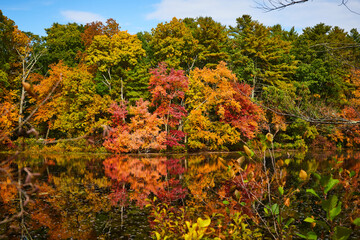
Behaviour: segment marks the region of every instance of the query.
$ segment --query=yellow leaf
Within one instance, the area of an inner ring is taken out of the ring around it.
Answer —
[[[267,141],[272,142],[273,142],[273,134],[269,133],[267,133],[266,136]]]
[[[300,180],[301,178],[304,182],[306,180],[308,175],[307,174],[304,170],[301,169],[299,174]]]
[[[285,206],[289,207],[290,205],[290,198],[286,198],[285,202],[284,203]]]
[[[243,147],[246,154],[250,157],[252,157],[254,155],[253,151],[251,151],[245,144],[244,147]]]

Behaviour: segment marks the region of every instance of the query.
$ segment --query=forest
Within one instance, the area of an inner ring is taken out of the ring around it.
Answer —
[[[0,83],[0,148],[5,151],[22,148],[31,151],[71,151],[127,153],[167,152],[230,151],[242,149],[244,144],[251,145],[253,140],[264,140],[267,133],[272,134],[275,149],[302,149],[316,148],[329,149],[356,148],[360,147],[360,60],[360,34],[355,28],[348,32],[336,26],[329,26],[322,23],[305,28],[300,34],[294,29],[286,30],[280,25],[266,26],[247,15],[236,18],[236,26],[224,26],[210,17],[178,19],[174,17],[171,21],[160,23],[149,32],[129,33],[123,30],[115,20],[109,19],[105,22],[94,22],[84,25],[73,23],[63,24],[55,23],[46,29],[46,36],[41,37],[18,29],[16,23],[0,12]]]
[[[320,23],[297,32],[294,28],[286,30],[280,25],[266,26],[247,15],[236,18],[236,26],[225,26],[210,17],[176,19],[159,24],[149,32],[130,33],[122,29],[114,19],[82,25],[74,23],[63,24],[55,23],[46,29],[46,37],[19,30],[15,22],[0,12],[0,239],[263,239],[359,239],[360,235],[360,155],[357,150],[360,144],[360,33],[354,28],[348,32],[341,28]]]

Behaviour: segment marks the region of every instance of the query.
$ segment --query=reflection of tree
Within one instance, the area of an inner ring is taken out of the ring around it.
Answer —
[[[188,162],[189,162],[188,166],[188,170],[186,175],[185,180],[191,193],[195,199],[208,199],[207,194],[209,187],[213,188],[215,185],[215,181],[216,177],[219,180],[223,178],[224,170],[226,170],[226,162],[222,158],[215,156],[211,156],[210,161],[206,159],[205,155],[196,155],[192,156],[189,156]]]
[[[66,239],[70,238],[79,239],[90,239],[96,236],[93,225],[96,220],[97,214],[102,211],[107,212],[110,210],[106,195],[100,193],[99,189],[105,189],[108,185],[108,181],[105,177],[96,179],[92,173],[88,172],[81,178],[66,175],[64,172],[58,177],[49,175],[49,183],[55,187],[50,186],[46,183],[43,183],[40,188],[43,195],[33,203],[32,223],[34,227],[48,227],[48,234],[51,239]]]
[[[162,199],[168,201],[173,201],[185,197],[186,193],[186,190],[182,188],[179,180],[172,177],[183,173],[184,169],[180,165],[178,159],[167,160],[166,157],[151,158],[139,157],[138,158],[126,156],[116,156],[104,160],[105,174],[113,180],[113,192],[111,195],[113,203],[124,204],[127,198],[131,201],[136,201],[137,205],[141,207],[144,206],[149,195],[153,194]]]
[[[62,158],[58,156],[48,156],[44,159],[38,158],[15,160],[8,164],[14,169],[25,169],[21,172],[21,182],[23,182],[22,194],[22,198],[24,210],[19,222],[16,217],[10,220],[14,220],[5,225],[1,224],[0,234],[20,236],[20,232],[19,227],[26,235],[31,237],[40,236],[49,239],[94,239],[100,234],[95,231],[94,224],[97,220],[99,214],[109,214],[110,205],[106,195],[109,184],[108,179],[99,172],[96,163],[93,159],[81,159]],[[17,215],[21,209],[19,206],[19,197],[17,185],[17,176],[10,172],[12,180],[10,182],[1,176],[0,183],[0,222],[2,222],[2,216],[6,217],[10,217],[9,213]],[[40,172],[42,175],[35,180],[33,172]],[[36,195],[28,192],[36,187],[38,191]],[[25,193],[30,197],[27,200]],[[5,164],[0,167],[5,168]],[[7,214],[1,214],[5,211]]]

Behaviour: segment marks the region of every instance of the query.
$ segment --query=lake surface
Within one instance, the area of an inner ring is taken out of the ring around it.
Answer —
[[[156,220],[158,205],[164,203],[181,208],[187,205],[193,204],[189,213],[184,214],[183,219],[190,216],[197,217],[211,216],[211,212],[221,211],[221,206],[228,212],[240,211],[247,214],[257,216],[250,209],[256,196],[260,198],[264,196],[263,184],[257,177],[263,169],[264,159],[241,158],[241,153],[226,153],[208,154],[170,155],[166,156],[154,155],[89,155],[85,154],[71,155],[57,154],[35,155],[1,155],[1,172],[0,211],[0,239],[74,239],[151,239],[151,232],[160,229]],[[297,232],[306,232],[309,226],[302,222],[307,216],[303,213],[315,209],[313,202],[314,196],[301,197],[291,193],[303,182],[298,178],[299,171],[303,170],[307,173],[332,174],[335,167],[341,172],[348,171],[351,177],[356,177],[355,184],[359,181],[360,152],[346,152],[338,153],[330,152],[308,153],[286,152],[276,153],[274,158],[265,157],[265,168],[272,169],[272,162],[276,163],[284,188],[289,191],[288,195],[291,202],[285,217],[295,219],[293,229],[295,238]],[[353,220],[359,212],[344,200],[342,213]],[[353,230],[348,239],[360,239],[359,227],[341,221],[341,225]],[[251,188],[252,196],[243,190],[241,197],[235,197],[244,186]],[[359,201],[359,188],[356,192],[352,190],[351,197]],[[248,180],[241,183],[234,181],[245,176]],[[304,188],[314,188],[309,181]],[[264,233],[263,237],[271,239],[271,234]],[[220,232],[224,225],[213,230]],[[267,219],[265,215],[259,214],[260,218]],[[217,219],[213,214],[212,221]],[[222,238],[228,238],[224,234]]]

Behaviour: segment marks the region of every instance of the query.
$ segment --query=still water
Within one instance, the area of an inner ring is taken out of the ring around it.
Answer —
[[[271,169],[274,163],[279,169],[284,188],[293,190],[302,183],[298,176],[299,171],[303,170],[307,173],[333,173],[334,166],[358,178],[360,163],[360,154],[352,152],[335,153],[323,152],[316,154],[288,152],[276,154],[273,158],[255,159],[242,158],[240,153],[199,154],[179,155],[90,155],[86,154],[72,155],[53,154],[41,155],[1,155],[0,222],[0,239],[63,239],[150,239],[157,223],[154,216],[154,208],[148,207],[156,201],[177,206],[184,206],[189,203],[204,204],[204,206],[192,207],[194,216],[203,217],[205,212],[209,215],[222,204],[229,211],[229,199],[236,199],[243,206],[251,207],[255,197],[263,196],[261,180],[266,181],[265,177],[257,178],[263,170],[264,162],[267,169]],[[300,213],[313,206],[305,203],[313,199],[309,196],[305,198],[297,197],[300,203],[290,208],[286,216],[295,219],[294,238],[298,237],[295,232],[304,232],[308,226],[301,221],[306,217]],[[229,184],[240,175],[256,180],[253,185],[246,185],[252,189],[252,197],[242,194],[241,200],[234,197],[234,188],[238,187],[235,192],[245,185]],[[348,239],[360,239],[359,229],[350,223],[346,226],[353,231]],[[356,218],[359,208],[351,210],[343,209],[342,214],[352,219]],[[359,201],[359,189],[355,187],[355,199]],[[248,172],[242,175],[238,169]],[[234,207],[233,211],[240,211],[238,207]],[[296,201],[293,195],[290,201]]]

